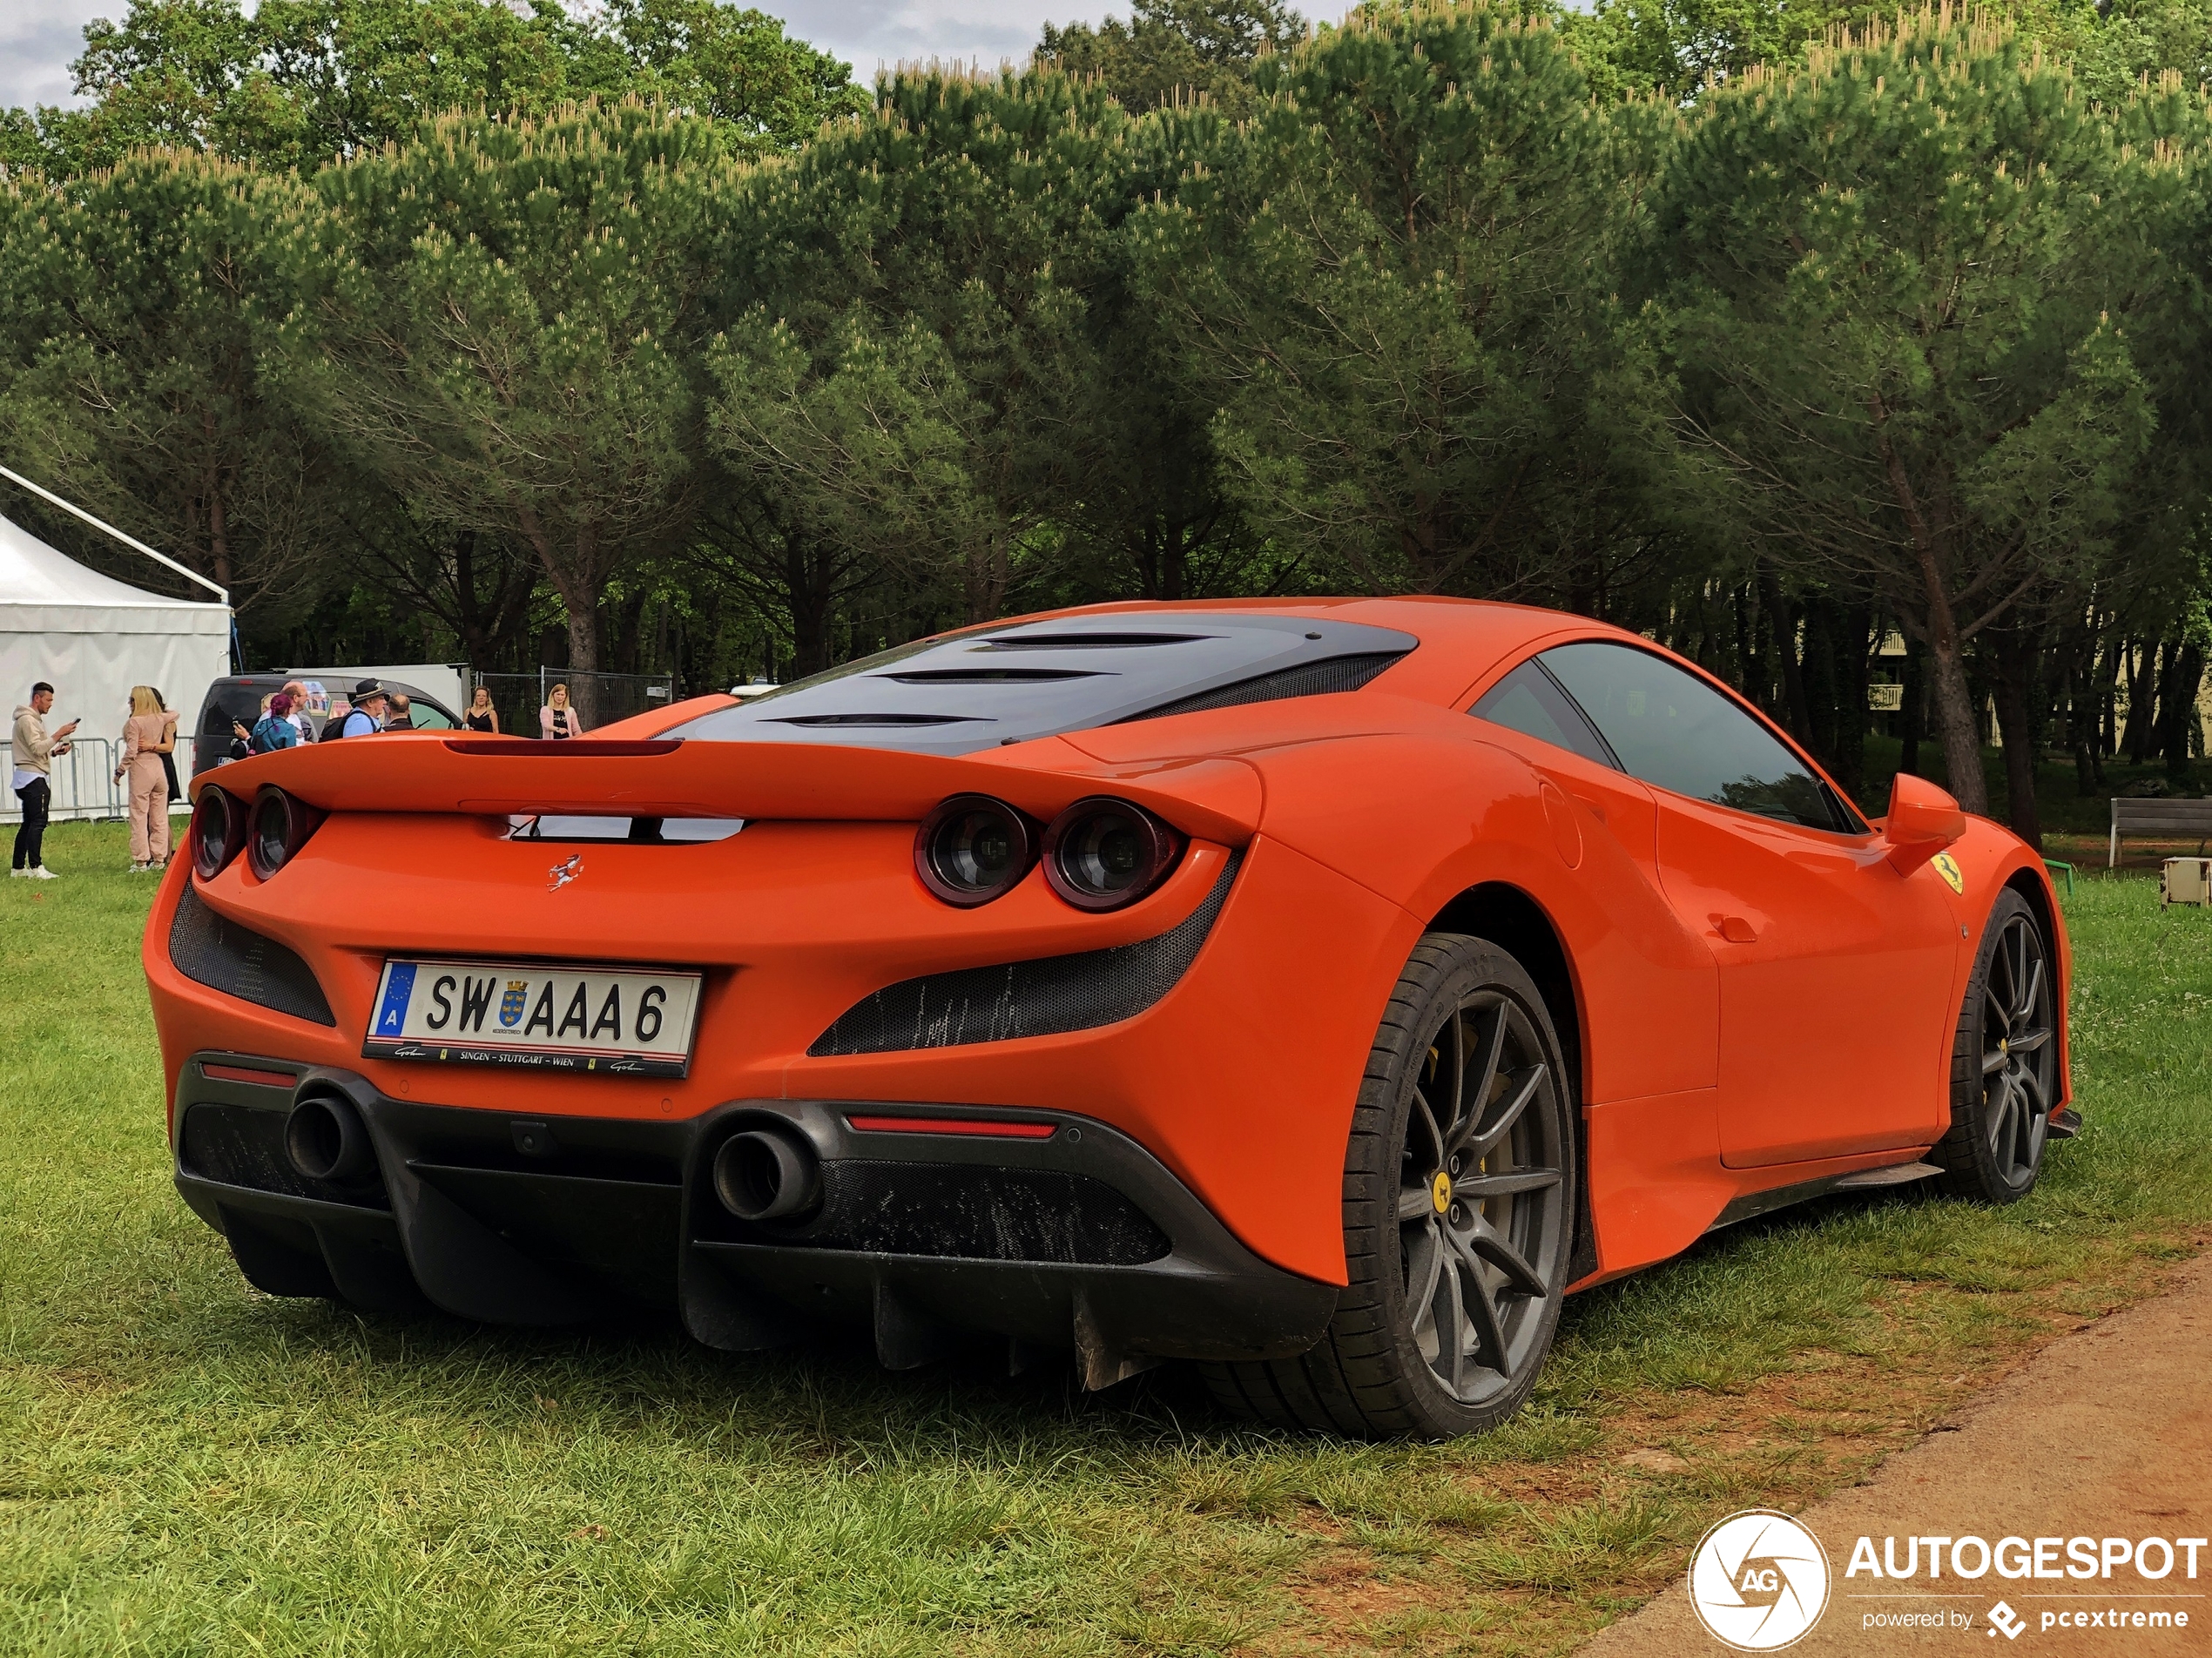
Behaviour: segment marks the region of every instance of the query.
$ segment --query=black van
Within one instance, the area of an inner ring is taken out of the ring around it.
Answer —
[[[313,733],[319,738],[332,700],[346,698],[352,689],[352,679],[341,684],[289,673],[261,673],[224,677],[212,683],[194,727],[192,768],[193,777],[233,759],[233,720],[250,730],[260,716],[263,699],[296,678],[309,687],[307,714]],[[463,722],[437,700],[402,681],[381,679],[387,691],[408,697],[412,721],[416,729],[458,729]]]

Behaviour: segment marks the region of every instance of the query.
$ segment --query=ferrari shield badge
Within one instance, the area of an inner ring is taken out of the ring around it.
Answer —
[[[1963,896],[1964,885],[1963,873],[1956,859],[1947,852],[1937,853],[1931,860],[1938,873],[1955,893]]]

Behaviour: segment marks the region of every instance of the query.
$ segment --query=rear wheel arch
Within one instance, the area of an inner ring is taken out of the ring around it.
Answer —
[[[1506,882],[1486,882],[1461,892],[1427,922],[1426,931],[1464,933],[1485,939],[1512,954],[1538,987],[1576,1082],[1579,1097],[1585,1080],[1581,1006],[1570,960],[1556,927],[1541,905],[1523,889]]]
[[[1534,982],[1548,1014],[1575,1085],[1574,1096],[1578,1108],[1586,1096],[1582,1008],[1572,961],[1557,928],[1542,906],[1523,889],[1503,880],[1479,884],[1459,893],[1427,922],[1427,932],[1463,933],[1487,940],[1514,957]],[[1570,1260],[1570,1283],[1598,1270],[1587,1165],[1588,1135],[1578,1130],[1575,1137],[1575,1235]]]

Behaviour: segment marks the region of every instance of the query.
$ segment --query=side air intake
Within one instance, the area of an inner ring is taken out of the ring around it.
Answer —
[[[189,883],[180,897],[168,939],[169,957],[181,974],[209,987],[303,1021],[334,1027],[335,1020],[320,985],[306,962],[287,947],[224,917],[199,900]]]
[[[1128,717],[1123,723],[1312,695],[1358,691],[1400,658],[1403,651],[1341,656],[1302,664],[1257,677],[1163,704]]]
[[[1136,1016],[1160,1001],[1190,967],[1218,916],[1241,863],[1242,852],[1232,854],[1206,898],[1183,923],[1151,939],[1106,949],[924,976],[887,987],[846,1010],[808,1049],[810,1056],[835,1056],[951,1047],[1090,1029]]]

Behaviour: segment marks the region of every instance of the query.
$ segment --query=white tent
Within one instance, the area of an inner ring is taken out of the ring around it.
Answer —
[[[111,782],[132,685],[145,684],[159,688],[188,736],[210,682],[230,672],[231,611],[225,604],[166,598],[111,579],[71,560],[0,516],[0,708],[9,711],[28,700],[30,684],[44,679],[57,688],[49,728],[81,718],[75,752],[53,764],[54,814],[56,818],[120,815],[124,805]],[[0,817],[21,815],[12,792],[0,792]],[[189,755],[181,743],[176,758],[180,777],[190,777]]]

